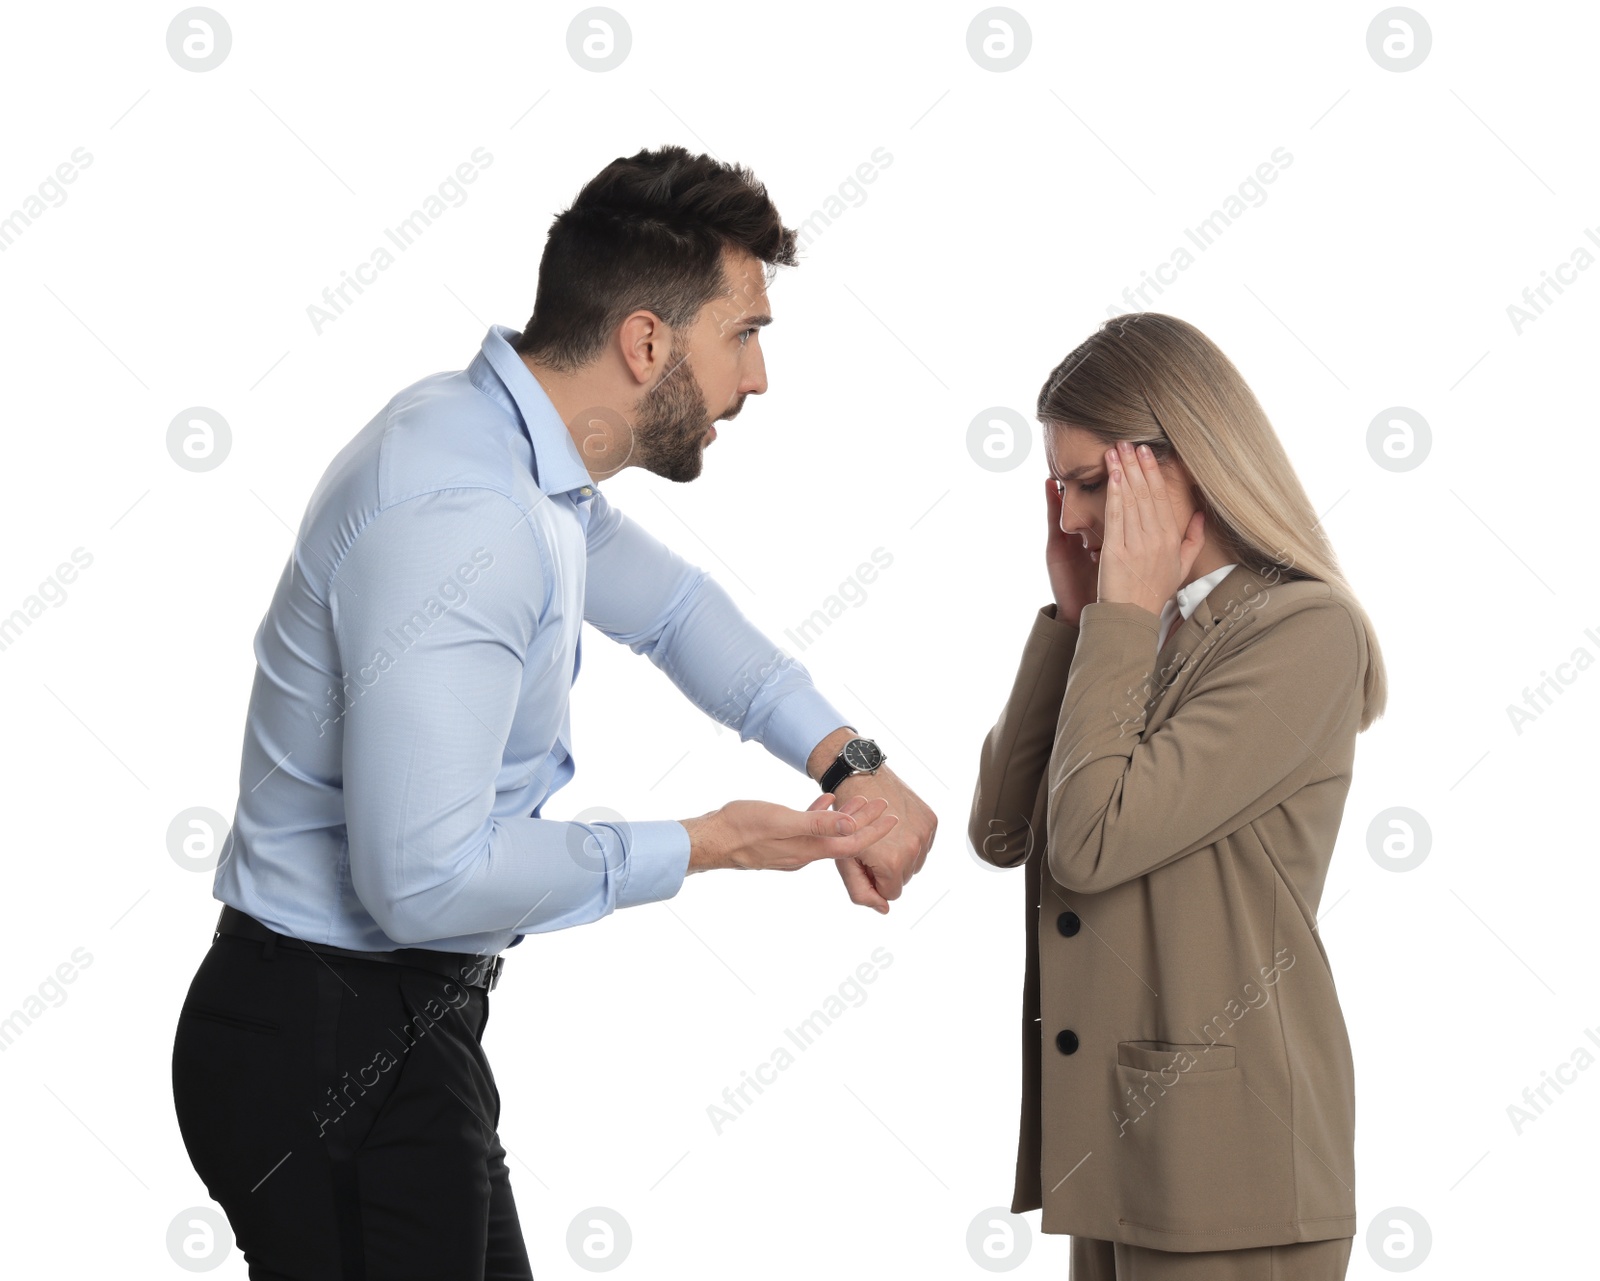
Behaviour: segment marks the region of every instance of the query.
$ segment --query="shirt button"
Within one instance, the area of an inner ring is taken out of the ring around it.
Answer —
[[[1070,1029],[1064,1029],[1057,1033],[1056,1041],[1057,1047],[1061,1053],[1069,1055],[1075,1052],[1079,1045],[1079,1039],[1075,1032]]]
[[[1071,937],[1078,933],[1081,925],[1080,919],[1073,911],[1064,911],[1058,917],[1058,929],[1063,936]]]
[[[585,496],[589,496],[593,493],[591,487],[585,486],[580,489],[580,493]]]

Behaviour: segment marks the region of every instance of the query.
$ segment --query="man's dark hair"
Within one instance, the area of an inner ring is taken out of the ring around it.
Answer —
[[[725,287],[722,259],[725,245],[745,249],[767,265],[795,265],[796,231],[784,226],[764,187],[749,170],[671,145],[615,159],[595,176],[551,225],[540,265],[534,311],[514,349],[560,372],[571,372],[598,356],[624,317],[645,308],[675,329],[692,324],[702,307]]]

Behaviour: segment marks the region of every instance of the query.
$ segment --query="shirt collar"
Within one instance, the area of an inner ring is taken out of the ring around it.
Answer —
[[[511,344],[521,333],[503,325],[492,324],[467,371],[471,383],[506,410],[519,416],[533,449],[536,478],[542,491],[550,495],[572,491],[574,500],[582,503],[599,491],[582,460],[575,443],[551,400]]]
[[[1178,588],[1174,596],[1164,603],[1160,612],[1158,635],[1161,646],[1176,633],[1179,626],[1190,618],[1216,585],[1235,568],[1236,564],[1229,564]]]
[[[1176,592],[1178,607],[1185,619],[1190,617],[1199,603],[1236,565],[1230,563],[1186,585],[1179,587]]]
[[[1277,567],[1260,573],[1241,562],[1225,567],[1190,584],[1185,594],[1192,607],[1181,621],[1176,618],[1180,611],[1177,595],[1165,603],[1161,616],[1162,626],[1159,654],[1163,660],[1163,673],[1175,673],[1184,669],[1192,656],[1243,618],[1246,613],[1269,597],[1269,586],[1285,581]]]

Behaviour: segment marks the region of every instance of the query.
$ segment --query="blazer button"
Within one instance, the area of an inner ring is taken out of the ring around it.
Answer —
[[[1061,934],[1068,937],[1076,935],[1079,931],[1081,923],[1077,914],[1071,911],[1064,911],[1058,917],[1058,928]]]
[[[1056,1042],[1059,1051],[1064,1054],[1073,1054],[1079,1046],[1079,1040],[1075,1032],[1070,1029],[1064,1029],[1057,1033]]]

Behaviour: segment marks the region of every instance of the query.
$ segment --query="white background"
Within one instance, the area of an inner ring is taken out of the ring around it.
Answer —
[[[21,207],[79,146],[93,159],[0,254],[6,466],[0,616],[23,609],[80,546],[93,561],[0,652],[8,831],[0,1015],[22,1007],[79,947],[93,959],[2,1051],[8,1274],[175,1276],[168,1226],[208,1200],[179,1139],[169,1080],[173,1024],[218,912],[210,881],[168,855],[168,823],[194,805],[232,817],[256,629],[311,491],[332,455],[401,386],[471,360],[489,324],[526,321],[547,223],[612,158],[672,141],[753,167],[792,227],[840,195],[843,207],[771,289],[767,392],[724,428],[691,486],[630,469],[606,484],[611,500],[715,576],[936,808],[942,825],[928,862],[886,919],[849,903],[834,870],[693,877],[675,899],[525,942],[509,954],[485,1041],[504,1099],[501,1128],[536,1276],[585,1276],[565,1248],[568,1223],[595,1204],[621,1212],[634,1234],[622,1276],[976,1278],[967,1226],[1010,1198],[1017,1126],[1023,874],[981,867],[964,835],[977,760],[1047,586],[1036,395],[1049,370],[1279,146],[1293,165],[1157,300],[1219,342],[1264,402],[1377,629],[1390,675],[1390,710],[1365,736],[1320,911],[1357,1063],[1359,1223],[1350,1277],[1383,1277],[1365,1233],[1390,1206],[1420,1213],[1433,1239],[1418,1276],[1555,1276],[1593,1210],[1600,1071],[1585,1065],[1519,1134],[1506,1109],[1572,1058],[1600,1017],[1593,953],[1596,597],[1592,378],[1600,270],[1587,269],[1518,333],[1506,309],[1600,231],[1592,70],[1600,20],[1588,5],[1422,5],[1433,47],[1413,71],[1386,70],[1366,47],[1379,4],[1023,5],[1032,48],[1013,71],[986,70],[967,50],[977,4],[625,5],[632,50],[613,71],[587,70],[567,49],[575,5],[220,3],[233,47],[214,71],[186,71],[166,49],[176,5],[14,6],[0,48],[0,216]],[[685,818],[742,796],[807,805],[815,784],[696,712],[653,667],[589,629],[573,709],[578,778],[544,810]],[[720,1137],[706,1111],[881,946],[893,965]],[[306,312],[480,146],[494,163],[352,306],[317,334]],[[233,439],[224,465],[194,474],[168,456],[167,426],[191,405],[223,414]],[[1025,416],[1032,451],[1010,472],[981,468],[967,450],[969,424],[994,405]],[[1415,871],[1388,871],[1368,849],[1373,817],[1398,805],[1424,816],[1432,846]],[[1368,425],[1392,405],[1423,415],[1432,446],[1418,467],[1393,472],[1368,453]],[[894,562],[813,646],[785,638],[881,546]],[[1038,1212],[1020,1275],[1066,1277],[1068,1238],[1037,1235]],[[1507,709],[1560,666],[1563,694],[1519,734]],[[893,157],[869,187],[848,182],[878,147]],[[246,1275],[235,1248],[214,1275]]]

